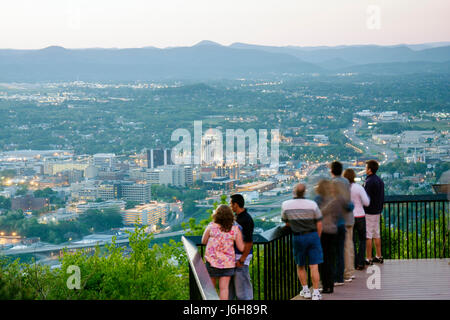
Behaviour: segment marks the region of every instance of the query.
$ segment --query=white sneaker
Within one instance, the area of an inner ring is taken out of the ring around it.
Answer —
[[[348,278],[350,279],[344,279],[344,281],[348,283],[351,282],[352,282],[352,278]]]
[[[340,286],[344,285],[344,282],[336,282],[335,281],[334,286]]]
[[[353,275],[352,274],[351,279],[355,279],[356,277],[357,276]]]
[[[319,293],[313,293],[312,298],[312,300],[322,300],[322,295]]]
[[[307,290],[302,289],[301,293],[300,291],[300,296],[306,299],[310,299],[312,297],[311,292],[309,289]]]

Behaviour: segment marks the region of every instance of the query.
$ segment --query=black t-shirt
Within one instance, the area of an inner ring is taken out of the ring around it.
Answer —
[[[239,214],[236,214],[236,221],[241,227],[241,231],[243,235],[243,241],[248,243],[249,242],[253,242],[254,222],[252,218],[248,213],[246,209],[244,211]],[[237,248],[236,249],[236,253],[241,253]],[[252,250],[249,252],[252,253]]]

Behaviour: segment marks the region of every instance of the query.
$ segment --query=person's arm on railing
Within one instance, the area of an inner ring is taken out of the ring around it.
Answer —
[[[205,245],[207,244],[210,234],[210,227],[208,226],[205,230],[202,237],[202,244]]]

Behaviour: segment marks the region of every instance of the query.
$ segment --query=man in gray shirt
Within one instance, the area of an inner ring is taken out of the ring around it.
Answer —
[[[304,199],[305,187],[303,184],[297,184],[293,191],[294,199],[289,200],[282,202],[282,209],[281,218],[291,229],[293,233],[293,253],[295,262],[297,266],[297,271],[300,282],[303,288],[300,293],[301,297],[317,300],[321,300],[321,295],[318,288],[320,276],[319,277],[318,265],[323,262],[323,254],[320,239],[320,235],[322,231],[322,215],[317,203],[311,200]],[[307,276],[305,268],[307,256],[308,258],[314,292],[313,290],[312,296],[307,283]]]

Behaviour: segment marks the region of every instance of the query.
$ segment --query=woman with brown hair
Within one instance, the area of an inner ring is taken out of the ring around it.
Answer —
[[[350,186],[351,200],[354,205],[353,213],[355,218],[353,238],[355,257],[355,267],[358,271],[364,269],[365,262],[366,240],[366,229],[365,212],[363,206],[369,206],[370,200],[366,192],[363,187],[355,182],[356,174],[354,170],[350,169],[346,169],[343,174],[344,177],[347,178],[350,183],[351,187]]]
[[[206,244],[205,258],[208,271],[214,286],[219,279],[219,296],[221,300],[228,300],[229,294],[228,290],[231,277],[234,273],[235,267],[235,254],[234,243],[240,251],[244,251],[244,244],[242,234],[237,223],[235,223],[235,217],[230,207],[223,204],[217,208],[212,216],[213,221],[209,224],[204,232],[202,239],[202,244]]]
[[[338,197],[339,192],[334,182],[324,179],[319,182],[315,189],[317,196],[315,200],[319,206],[323,216],[322,225],[321,243],[323,252],[323,263],[319,265],[319,269],[323,288],[322,293],[333,293],[334,289],[335,267],[336,260],[337,236],[338,231],[337,226],[341,211],[339,208],[345,206],[345,201],[342,200],[342,197]]]

